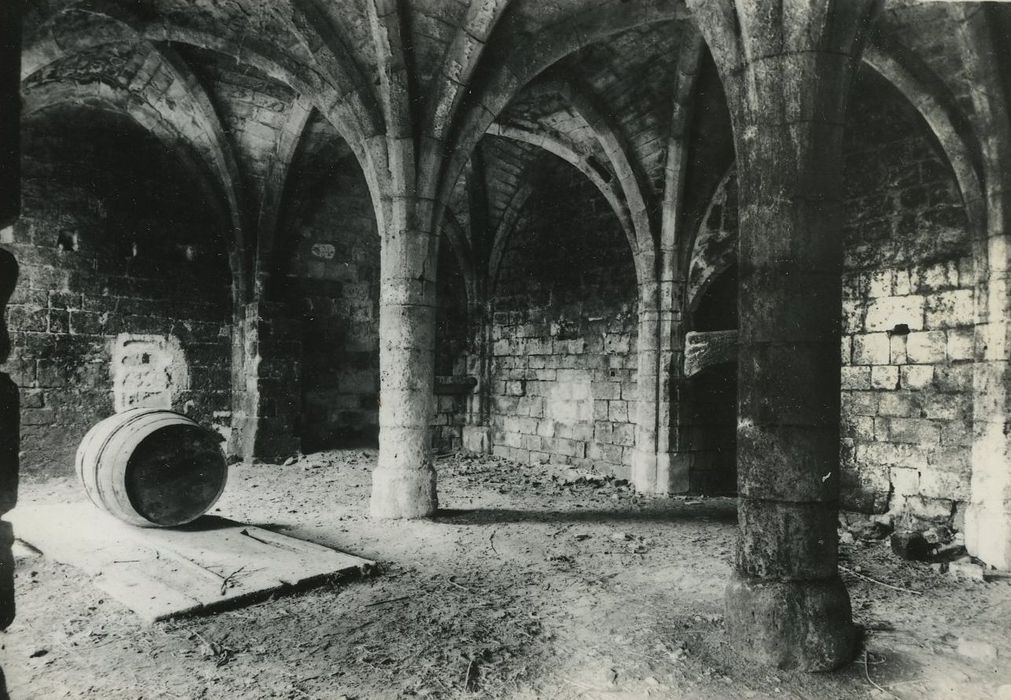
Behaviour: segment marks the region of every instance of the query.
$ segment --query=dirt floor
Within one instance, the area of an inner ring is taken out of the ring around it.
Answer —
[[[223,515],[323,543],[382,563],[375,576],[292,593],[223,613],[142,626],[130,612],[103,596],[75,570],[38,557],[22,556],[17,563],[18,620],[0,639],[0,658],[12,698],[395,698],[399,697],[582,698],[1011,698],[1011,578],[994,574],[988,582],[959,581],[924,564],[899,561],[882,542],[842,545],[842,558],[857,620],[866,628],[866,642],[856,662],[834,674],[789,673],[755,667],[731,653],[723,630],[722,601],[734,540],[735,510],[732,499],[665,499],[640,497],[614,481],[567,483],[563,472],[484,458],[448,457],[439,463],[441,514],[431,521],[377,522],[367,518],[369,476],[376,453],[358,450],[316,454],[286,466],[236,466],[217,510]],[[22,486],[22,503],[66,502],[83,496],[70,478]]]

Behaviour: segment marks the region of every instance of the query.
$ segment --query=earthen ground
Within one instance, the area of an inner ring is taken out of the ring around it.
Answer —
[[[18,620],[0,639],[0,655],[11,698],[459,698],[767,698],[1002,698],[1011,683],[1011,578],[995,576],[987,583],[957,581],[922,564],[898,561],[882,543],[842,545],[843,566],[918,595],[845,574],[857,620],[867,631],[857,662],[833,674],[812,675],[757,668],[732,653],[723,630],[722,596],[731,568],[736,516],[734,499],[670,499],[641,497],[615,482],[565,484],[555,471],[488,458],[447,457],[439,460],[441,514],[432,521],[375,521],[366,517],[374,450],[318,453],[288,466],[236,466],[216,512],[380,561],[382,571],[368,580],[338,582],[217,614],[143,626],[136,617],[86,582],[79,571],[42,558],[22,557],[17,564]],[[82,494],[71,478],[22,485],[21,503],[52,503],[79,499]]]

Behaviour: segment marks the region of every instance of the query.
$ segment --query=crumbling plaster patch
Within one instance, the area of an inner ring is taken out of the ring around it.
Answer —
[[[119,412],[139,407],[173,409],[182,393],[189,390],[190,380],[186,357],[178,338],[172,335],[167,336],[121,333],[112,342],[111,354],[112,358],[111,368],[115,411]]]

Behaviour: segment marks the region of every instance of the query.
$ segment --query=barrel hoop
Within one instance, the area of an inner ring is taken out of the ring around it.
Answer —
[[[109,445],[115,437],[120,436],[124,429],[134,424],[157,409],[134,409],[138,412],[117,425],[109,431],[95,455],[93,462],[95,474],[95,489],[105,509],[113,505],[120,505],[115,497],[115,493],[110,494],[103,488],[102,479],[98,478],[98,471]],[[113,497],[114,503],[110,503],[105,499],[109,496]]]

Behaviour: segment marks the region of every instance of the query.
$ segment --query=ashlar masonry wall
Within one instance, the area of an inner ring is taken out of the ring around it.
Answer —
[[[864,75],[851,110],[845,172],[850,218],[845,228],[846,253],[843,285],[842,398],[842,491],[844,507],[869,512],[897,511],[917,520],[942,521],[957,516],[968,497],[971,467],[974,288],[976,279],[967,222],[955,179],[920,115],[879,79]]]
[[[3,242],[18,258],[22,273],[6,315],[14,349],[7,367],[21,390],[23,471],[32,476],[70,474],[77,445],[90,426],[116,411],[139,405],[179,410],[226,433],[230,406],[230,277],[223,228],[195,183],[197,176],[178,156],[126,118],[99,111],[61,108],[34,118],[23,129],[23,215]]]
[[[629,245],[608,205],[581,173],[558,161],[534,192],[504,258],[494,301],[492,436],[493,454],[522,462],[552,462],[586,466],[628,477],[635,437],[637,295],[635,275]]]

